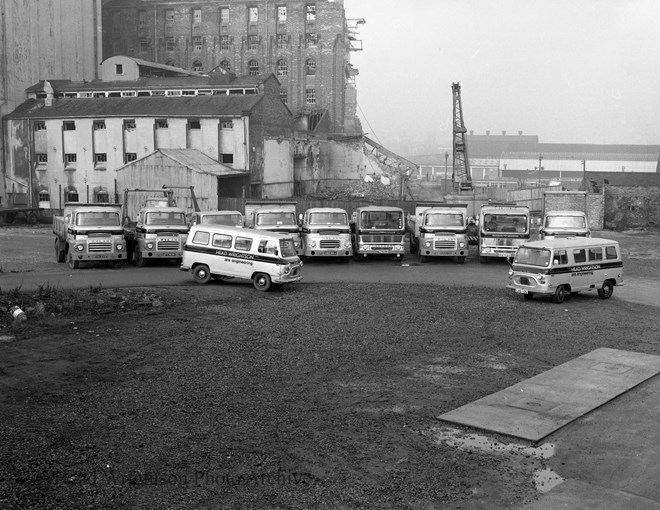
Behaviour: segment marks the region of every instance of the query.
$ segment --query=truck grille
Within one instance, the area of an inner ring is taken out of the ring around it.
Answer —
[[[341,241],[332,239],[330,240],[321,240],[320,243],[320,248],[325,249],[331,249],[340,248],[340,242]]]
[[[434,249],[450,249],[452,250],[456,249],[456,244],[455,240],[435,240],[434,245]]]
[[[108,252],[112,251],[112,242],[88,242],[88,251],[96,253],[101,252]]]
[[[175,251],[180,249],[179,240],[157,240],[157,250],[162,251]]]
[[[362,235],[361,238],[363,243],[402,243],[404,235]]]

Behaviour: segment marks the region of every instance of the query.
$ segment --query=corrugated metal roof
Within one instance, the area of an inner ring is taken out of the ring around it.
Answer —
[[[144,160],[152,158],[159,153],[175,162],[192,170],[201,173],[218,176],[247,175],[246,172],[240,171],[224,165],[203,153],[195,149],[157,149],[157,150],[135,161],[128,163],[117,169],[119,171],[127,169],[133,166],[139,166]]]
[[[106,98],[91,98],[87,99],[71,98],[61,98],[53,101],[51,106],[45,106],[45,100],[37,99],[27,100],[4,118],[8,119],[24,119],[82,118],[91,117],[97,118],[120,117],[151,117],[155,116],[170,117],[236,117],[252,110],[262,99],[263,95],[236,95],[197,96]]]
[[[544,160],[579,160],[583,159],[590,160],[613,161],[658,161],[660,154],[660,146],[657,152],[652,152],[655,146],[639,146],[638,151],[622,152],[612,152],[620,147],[619,146],[604,146],[602,147],[610,152],[564,152],[554,151],[550,152],[546,151],[542,152],[505,152],[501,154],[501,159],[527,159],[538,160],[539,153]],[[593,151],[594,147],[590,145],[590,150]]]

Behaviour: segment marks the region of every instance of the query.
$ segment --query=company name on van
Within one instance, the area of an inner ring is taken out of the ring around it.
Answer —
[[[233,258],[250,260],[254,260],[255,258],[254,254],[245,253],[231,252],[223,250],[217,250],[217,255]]]
[[[592,265],[590,266],[576,266],[570,269],[574,272],[579,272],[592,271],[600,269],[602,267],[599,265]]]

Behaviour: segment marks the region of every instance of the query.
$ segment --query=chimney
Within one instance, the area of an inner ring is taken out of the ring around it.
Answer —
[[[487,136],[491,135],[490,134],[490,130],[487,130],[486,133]]]
[[[502,132],[502,136],[506,136],[506,132],[504,129]]]
[[[45,106],[52,106],[53,102],[54,94],[54,90],[52,86],[49,82],[50,81],[45,80],[44,83],[43,90],[46,95],[45,104]]]

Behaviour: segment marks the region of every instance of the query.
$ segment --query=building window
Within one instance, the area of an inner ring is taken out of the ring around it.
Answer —
[[[287,104],[288,98],[288,94],[286,89],[283,88],[279,90],[279,96],[281,100],[284,104]]]
[[[37,153],[36,156],[36,160],[38,165],[44,165],[46,164],[48,160],[47,155],[46,153]]]
[[[254,23],[258,22],[258,7],[249,7],[248,10],[248,14],[249,12],[248,18],[250,23]]]
[[[308,105],[315,105],[316,103],[316,90],[312,88],[308,88],[310,89],[306,89],[305,98],[305,103]]]
[[[285,23],[287,19],[287,7],[285,6],[277,6],[277,17],[278,23]]]
[[[174,10],[172,9],[167,9],[165,12],[165,21],[166,25],[170,26],[174,25],[175,17]]]
[[[79,200],[79,196],[77,190],[74,188],[67,188],[64,193],[65,197],[65,202],[78,202]]]
[[[305,44],[307,48],[314,48],[317,46],[318,42],[318,35],[314,33],[310,33],[305,35]]]
[[[141,52],[145,52],[148,51],[149,46],[148,41],[147,39],[143,38],[139,41],[140,46],[140,50]]]
[[[220,124],[221,129],[233,129],[233,122],[231,121],[222,121]]]
[[[42,131],[46,130],[46,123],[42,121],[38,121],[34,123],[34,131]]]
[[[316,75],[316,60],[314,59],[308,59],[306,62],[306,74],[310,76],[312,75]]]
[[[134,119],[129,119],[131,120],[124,120],[123,125],[124,130],[131,131],[129,130],[134,130],[136,127],[136,123]]]
[[[109,195],[106,189],[101,187],[100,188],[95,190],[94,193],[94,202],[97,203],[108,203],[109,201]]]
[[[135,153],[128,153],[128,152],[124,154],[124,163],[128,163],[137,160],[137,154]]]
[[[250,76],[254,76],[259,75],[259,65],[258,61],[254,60],[250,60],[248,63],[248,73]]]
[[[63,122],[63,130],[66,131],[71,131],[76,130],[76,126],[74,121],[67,121]]]
[[[201,61],[197,60],[196,59],[193,63],[193,65],[192,70],[196,72],[202,72],[203,70],[203,66]]]
[[[104,130],[106,129],[106,125],[104,120],[97,120],[93,122],[93,130]]]
[[[315,21],[316,19],[316,5],[314,4],[307,4],[306,7],[306,21]]]
[[[231,65],[229,61],[228,60],[224,60],[220,63],[220,67],[228,71],[232,70],[231,69]]]
[[[50,196],[49,192],[45,190],[40,190],[38,196],[38,201],[41,202],[49,202],[50,200]]]
[[[142,10],[138,11],[138,27],[142,28],[143,27],[146,25],[146,11]]]
[[[201,9],[194,9],[193,12],[193,24],[198,25],[202,24],[202,13]]]
[[[123,75],[123,65],[121,64],[116,64],[115,67],[115,74],[118,75]]]
[[[192,119],[188,121],[188,129],[191,130],[200,130],[201,128],[200,120],[196,119]]]
[[[278,60],[276,65],[277,71],[277,76],[280,77],[286,77],[288,74],[288,65],[286,60],[284,59],[280,59],[282,60]]]
[[[75,153],[65,153],[65,165],[66,167],[71,166],[75,166],[75,165],[77,161],[77,154]]]
[[[169,90],[167,91],[166,92],[166,96],[180,96],[182,95],[182,91],[180,90]]]
[[[285,34],[280,34],[278,35],[277,36],[277,48],[280,49],[284,49],[288,47],[288,44],[289,36]]]
[[[107,162],[107,154],[105,153],[95,153],[94,156],[94,160],[95,166],[101,166],[105,167],[105,166]]]
[[[251,50],[258,50],[260,45],[260,36],[254,35],[250,35],[248,39],[248,49]]]
[[[200,36],[194,36],[193,39],[193,49],[196,51],[201,51],[202,49],[202,37]]]
[[[230,50],[231,40],[230,36],[226,35],[222,35],[221,37],[220,35],[220,49],[223,50]]]
[[[223,24],[228,24],[230,19],[230,11],[228,7],[222,7],[224,8],[220,8],[220,22]]]
[[[234,160],[233,155],[234,154],[225,153],[221,154],[221,163],[226,164],[233,164]]]
[[[169,51],[174,51],[175,49],[175,38],[173,37],[167,37],[166,40],[166,50]]]
[[[157,130],[158,129],[167,129],[168,127],[168,123],[167,119],[157,119],[155,122]]]

